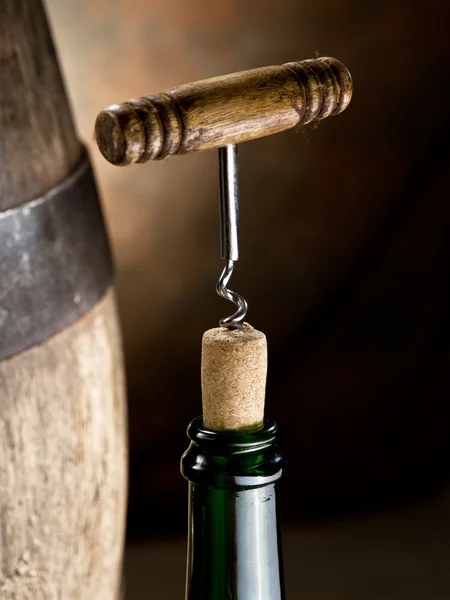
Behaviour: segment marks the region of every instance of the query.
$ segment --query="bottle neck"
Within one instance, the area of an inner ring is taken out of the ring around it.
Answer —
[[[260,430],[249,432],[211,432],[203,429],[201,418],[193,421],[187,430],[192,443],[182,458],[182,473],[189,481],[189,516],[186,600],[280,600],[284,598],[281,549],[277,505],[277,481],[282,474],[283,460],[275,444],[276,424],[266,423]]]

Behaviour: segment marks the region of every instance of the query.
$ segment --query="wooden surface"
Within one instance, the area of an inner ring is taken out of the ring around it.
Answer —
[[[120,581],[125,514],[127,450],[125,400],[120,337],[113,292],[109,291],[102,301],[88,315],[44,344],[0,363],[0,599],[5,600],[52,600],[58,598],[66,600],[115,600]]]
[[[51,40],[45,15],[40,0],[2,0],[0,8],[0,154],[1,162],[0,185],[0,211],[36,198],[58,183],[72,172],[81,157],[81,146],[75,134],[71,115]]]
[[[155,96],[147,96],[107,108],[98,115],[95,127],[96,140],[102,155],[114,165],[126,165],[156,159],[166,158],[171,155],[222,147],[228,144],[236,144],[281,132],[299,124],[306,124],[342,112],[351,101],[352,87],[350,74],[343,64],[332,58],[320,58],[249,70],[182,85]]]
[[[5,600],[115,600],[119,588],[125,517],[127,456],[124,382],[120,335],[112,290],[97,305],[75,323],[42,343],[0,362],[0,599]],[[77,139],[42,5],[40,0],[3,0],[0,9],[0,211],[24,204],[65,180],[80,160],[82,147]],[[58,219],[50,212],[48,228],[42,227],[42,236],[58,239]],[[12,243],[25,244],[27,237],[17,220],[17,239],[12,235]],[[35,297],[18,294],[18,302],[30,303],[30,315]],[[48,284],[57,294],[58,286],[49,273]],[[39,243],[35,243],[35,256],[40,257]]]

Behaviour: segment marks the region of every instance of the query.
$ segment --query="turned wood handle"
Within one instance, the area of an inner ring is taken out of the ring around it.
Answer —
[[[95,133],[98,146],[104,157],[113,164],[122,166],[194,151],[205,150],[243,142],[280,132],[299,124],[304,124],[338,114],[348,106],[352,93],[352,83],[350,74],[345,66],[334,58],[326,57],[249,70],[183,85],[159,94],[130,100],[120,105],[115,104],[100,112],[96,120]]]

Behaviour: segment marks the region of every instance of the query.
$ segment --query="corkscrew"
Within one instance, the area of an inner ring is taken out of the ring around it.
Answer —
[[[251,70],[180,86],[166,92],[111,106],[99,114],[96,123],[96,139],[101,152],[114,165],[127,165],[189,152],[219,148],[220,214],[221,257],[226,263],[216,286],[218,294],[236,305],[235,313],[220,320],[220,326],[203,332],[201,362],[202,416],[192,421],[187,431],[191,442],[181,461],[181,472],[189,482],[189,516],[187,554],[186,600],[238,598],[246,600],[263,597],[272,600],[284,600],[284,593],[276,502],[276,487],[283,470],[283,459],[275,443],[276,424],[265,418],[264,411],[267,364],[267,341],[264,333],[243,322],[247,312],[247,301],[228,287],[238,255],[238,189],[237,144],[340,113],[350,102],[352,91],[351,77],[344,65],[335,59],[322,58]]]
[[[220,326],[229,329],[241,329],[248,307],[244,298],[227,287],[238,257],[238,195],[237,144],[339,114],[348,106],[352,95],[352,80],[347,68],[335,58],[324,57],[250,70],[183,85],[156,95],[146,96],[113,105],[100,112],[96,120],[95,133],[98,146],[105,158],[114,165],[124,166],[191,152],[219,148],[221,239],[221,256],[226,262],[216,286],[217,293],[237,306],[233,315],[220,319]]]

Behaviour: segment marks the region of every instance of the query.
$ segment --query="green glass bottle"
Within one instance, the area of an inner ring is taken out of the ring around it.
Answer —
[[[281,547],[276,497],[278,481],[282,473],[283,459],[275,443],[276,423],[266,421],[262,427],[256,430],[216,432],[204,429],[201,416],[191,422],[188,428],[188,436],[192,442],[180,461],[182,474],[189,482],[189,517],[187,561],[186,600],[284,600],[284,589]]]

